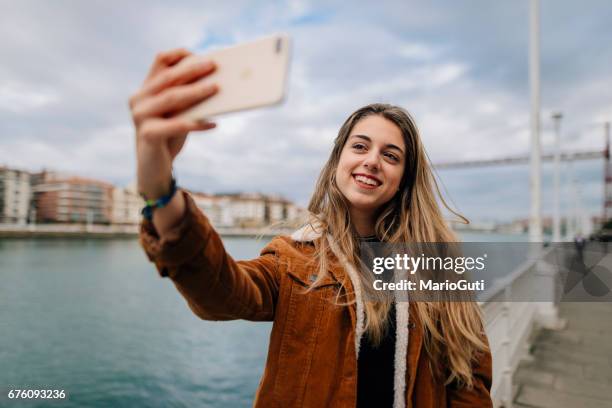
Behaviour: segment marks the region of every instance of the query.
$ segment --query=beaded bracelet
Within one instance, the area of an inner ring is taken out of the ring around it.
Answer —
[[[176,181],[174,177],[171,179],[170,192],[160,198],[156,199],[147,199],[142,193],[141,195],[145,201],[145,207],[140,211],[144,218],[150,221],[152,220],[154,210],[158,208],[162,208],[166,206],[171,200],[177,191]]]

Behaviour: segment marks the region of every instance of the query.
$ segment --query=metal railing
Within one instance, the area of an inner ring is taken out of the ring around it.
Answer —
[[[495,407],[511,408],[515,391],[513,376],[520,362],[528,357],[532,335],[539,326],[551,325],[546,318],[556,314],[556,306],[551,302],[540,302],[514,301],[520,297],[512,294],[532,291],[534,274],[544,277],[538,282],[544,286],[538,289],[552,292],[556,289],[554,276],[547,273],[543,260],[551,253],[551,248],[544,249],[536,256],[530,257],[506,277],[496,282],[495,286],[486,292],[480,305],[484,316],[485,329],[488,337],[493,358],[493,382],[491,391]]]

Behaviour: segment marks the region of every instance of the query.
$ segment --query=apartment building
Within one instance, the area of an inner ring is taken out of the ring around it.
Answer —
[[[214,195],[196,192],[192,192],[191,194],[196,204],[204,213],[214,227],[235,227],[239,226],[241,218],[245,212],[241,205],[235,202],[235,198],[227,195]],[[250,224],[254,225],[254,221]]]
[[[30,173],[21,170],[13,169],[6,167],[0,166],[0,223],[26,224],[27,223],[31,191],[30,184]]]
[[[262,227],[285,221],[291,221],[296,219],[300,216],[299,208],[284,198],[277,196],[271,196],[258,193],[239,193],[212,195],[200,193],[192,193],[195,203],[205,214],[215,227],[252,228]]]
[[[78,223],[132,225],[137,225],[141,220],[140,212],[144,204],[136,189],[135,182],[127,187],[116,187],[109,183],[103,181],[46,171],[35,173],[0,167],[0,223]],[[282,197],[257,193],[207,194],[191,192],[196,204],[206,215],[214,227],[237,228],[258,228],[298,219],[301,215],[301,209]]]
[[[299,212],[298,207],[291,202],[279,196],[268,196],[266,200],[266,210],[265,221],[269,224],[271,224],[288,221],[295,221],[299,216]]]
[[[232,227],[243,228],[255,228],[264,226],[268,224],[266,217],[266,196],[259,193],[237,193],[233,194],[222,194],[217,196],[223,200],[223,205],[229,213],[225,216],[223,221],[227,225],[230,221]]]
[[[220,205],[219,199],[213,195],[202,193],[196,192],[192,192],[191,195],[193,198],[196,205],[200,208],[210,221],[212,225],[216,227],[221,226],[221,222],[223,209]]]
[[[111,223],[121,225],[136,225],[140,223],[141,219],[141,210],[144,205],[144,201],[137,192],[135,182],[126,187],[114,187],[112,191],[112,202]]]
[[[112,222],[113,184],[93,179],[61,175],[57,173],[43,172],[32,175],[33,206],[36,222],[47,223],[85,223],[108,224]]]

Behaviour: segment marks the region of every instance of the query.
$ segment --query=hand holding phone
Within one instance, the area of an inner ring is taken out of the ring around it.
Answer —
[[[192,119],[202,119],[221,114],[271,105],[279,103],[284,99],[286,88],[290,55],[290,41],[287,35],[277,34],[250,42],[210,52],[204,56],[215,63],[216,67],[215,71],[200,81],[205,84],[219,84],[219,92],[212,98],[190,108],[177,116]]]
[[[173,161],[181,150],[190,131],[207,130],[214,128],[215,124],[204,118],[223,113],[269,105],[281,102],[285,93],[289,54],[289,39],[285,36],[277,35],[211,53],[207,56],[194,56],[189,50],[177,49],[161,53],[157,56],[141,88],[130,97],[129,104],[136,132],[137,177],[139,191],[149,198],[158,198],[168,193]],[[183,195],[177,194],[167,205],[154,213],[153,222],[161,237],[170,232],[181,218],[184,211]]]
[[[167,188],[171,173],[173,159],[181,150],[188,132],[211,129],[216,124],[205,121],[199,121],[176,117],[177,113],[189,107],[208,99],[217,92],[218,88],[215,84],[197,82],[214,72],[215,66],[212,61],[194,57],[190,51],[183,49],[176,49],[158,54],[141,88],[131,96],[129,103],[136,132],[136,147],[138,170],[138,190],[150,197],[160,196]]]

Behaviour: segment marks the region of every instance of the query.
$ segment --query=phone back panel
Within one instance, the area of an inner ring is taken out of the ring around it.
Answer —
[[[214,73],[202,79],[201,82],[219,84],[219,92],[209,99],[183,112],[179,115],[193,119],[207,118],[215,115],[276,104],[284,99],[290,54],[290,43],[288,35],[275,35],[246,43],[210,52],[207,57],[214,61],[217,67]]]

